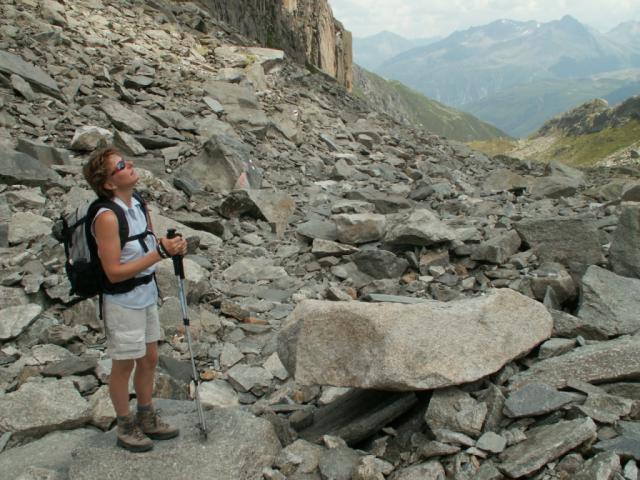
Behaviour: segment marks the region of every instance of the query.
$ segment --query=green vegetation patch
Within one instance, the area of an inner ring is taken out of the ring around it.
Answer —
[[[517,145],[519,141],[507,138],[496,138],[494,139],[468,142],[468,145],[473,149],[485,154],[490,157],[497,155],[504,155],[510,153]]]
[[[563,137],[554,143],[553,147],[540,157],[543,161],[558,160],[577,166],[590,166],[621,149],[625,148],[640,140],[640,121],[634,120],[618,127],[608,128],[599,132],[575,137]]]

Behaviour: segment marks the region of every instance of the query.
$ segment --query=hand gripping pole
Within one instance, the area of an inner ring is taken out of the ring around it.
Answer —
[[[184,283],[185,276],[184,271],[183,259],[182,255],[174,255],[172,258],[174,268],[174,272],[178,283],[178,292],[182,313],[184,326],[188,344],[192,368],[192,375],[195,386],[195,400],[200,423],[199,428],[205,440],[207,438],[207,431],[204,413],[199,394],[199,386],[200,382],[193,353],[191,335],[189,327],[190,326]],[[172,239],[179,235],[174,228],[167,231],[167,238]]]

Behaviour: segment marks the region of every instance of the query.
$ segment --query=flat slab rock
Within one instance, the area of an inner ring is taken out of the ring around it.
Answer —
[[[497,289],[484,296],[445,303],[434,301],[413,305],[388,303],[338,302],[307,300],[300,303],[287,319],[278,338],[278,353],[284,365],[299,383],[403,391],[437,388],[471,382],[497,371],[509,361],[530,350],[551,335],[552,318],[543,305],[510,289]]]
[[[145,478],[210,478],[248,480],[260,479],[263,468],[271,466],[281,447],[272,425],[267,421],[239,409],[216,409],[205,411],[208,434],[207,440],[203,440],[197,425],[198,418],[192,401],[173,401],[170,406],[161,405],[167,421],[178,426],[182,432],[178,438],[162,442],[155,442],[153,450],[145,453],[130,453],[116,446],[115,430],[95,436],[76,452],[69,470],[69,480],[122,479]]]
[[[0,453],[0,466],[1,478],[13,479],[19,477],[29,466],[52,469],[66,475],[71,459],[72,452],[97,433],[97,429],[81,428],[68,431],[58,431],[50,433],[39,439],[22,446],[9,449]]]
[[[563,421],[550,425],[539,427],[526,432],[527,440],[508,448],[501,456],[502,463],[497,467],[511,478],[519,478],[536,471],[555,459],[586,441],[595,437],[597,428],[591,418],[568,421]]]
[[[621,337],[621,338],[578,348],[566,354],[540,361],[527,370],[513,376],[510,380],[509,387],[511,391],[530,383],[543,383],[556,388],[565,388],[570,380],[578,380],[590,383],[599,383],[634,378],[640,375],[640,337]]]

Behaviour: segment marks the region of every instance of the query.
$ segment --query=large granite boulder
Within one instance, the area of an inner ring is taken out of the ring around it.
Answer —
[[[509,361],[525,353],[550,336],[553,320],[542,304],[511,290],[492,290],[488,295],[446,303],[433,301],[411,305],[388,303],[333,302],[309,300],[301,302],[287,319],[278,339],[278,353],[284,364],[300,384],[317,384],[404,391],[436,388],[474,381],[498,370]]]

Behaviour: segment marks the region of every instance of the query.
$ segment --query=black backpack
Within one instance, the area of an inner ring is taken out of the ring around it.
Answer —
[[[153,278],[153,274],[133,278],[120,282],[114,283],[110,282],[105,274],[98,256],[97,245],[91,230],[91,226],[96,213],[102,208],[106,208],[114,212],[117,218],[119,227],[119,234],[121,249],[129,241],[138,240],[146,253],[148,248],[144,240],[147,235],[154,235],[149,229],[146,203],[138,193],[134,192],[133,197],[137,199],[147,221],[147,227],[143,233],[133,236],[129,236],[129,228],[125,213],[121,207],[113,201],[99,198],[86,203],[67,216],[62,216],[54,226],[53,236],[63,243],[66,257],[65,270],[71,286],[70,294],[86,298],[104,293],[115,294],[129,292],[139,285],[149,283]]]

